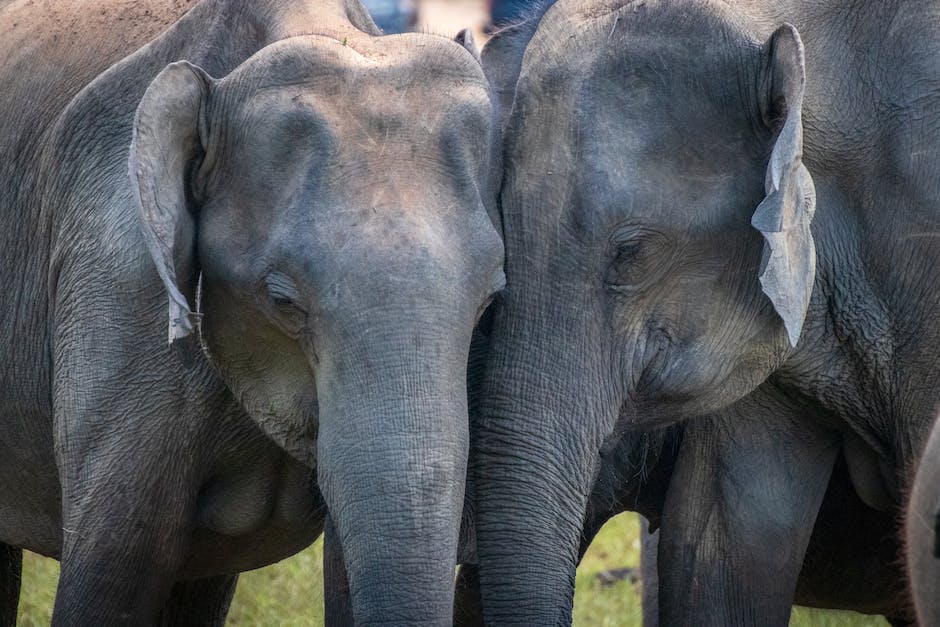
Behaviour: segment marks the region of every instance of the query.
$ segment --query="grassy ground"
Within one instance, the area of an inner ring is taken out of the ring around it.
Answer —
[[[322,544],[318,542],[302,553],[269,567],[242,575],[228,621],[230,626],[301,627],[323,625],[321,575]],[[610,581],[603,573],[627,567],[637,567],[639,562],[638,522],[635,515],[625,514],[608,523],[588,552],[577,574],[574,624],[580,627],[637,627],[641,624],[640,585],[627,579]],[[18,626],[43,626],[49,624],[58,566],[55,561],[30,554],[24,558],[24,573]],[[796,607],[791,619],[791,626],[849,627],[886,626],[885,620],[847,612],[826,612]]]

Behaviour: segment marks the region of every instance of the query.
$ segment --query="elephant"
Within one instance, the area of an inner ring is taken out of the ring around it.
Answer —
[[[841,454],[856,498],[873,511],[899,512],[939,394],[934,375],[940,344],[940,303],[934,285],[940,255],[936,149],[940,10],[926,2],[829,2],[561,0],[484,48],[483,58],[499,99],[512,105],[503,120],[505,165],[500,200],[508,285],[496,299],[489,357],[471,443],[480,588],[486,620],[495,624],[569,624],[576,564],[591,486],[605,471],[601,451],[624,434],[687,421],[664,508],[659,549],[659,611],[662,624],[786,624],[815,522]]]
[[[914,602],[919,623],[925,626],[940,625],[940,418],[933,427],[924,451],[920,458],[908,504],[905,532],[906,563],[908,568]]]
[[[503,247],[494,222],[498,130],[491,92],[472,43],[419,33],[383,38],[358,0],[196,0],[152,1],[31,0],[4,3],[0,11],[0,226],[3,264],[0,338],[5,349],[0,387],[0,624],[15,621],[22,548],[61,559],[54,625],[222,623],[238,572],[271,563],[304,548],[326,528],[326,551],[348,591],[345,609],[357,624],[451,624],[455,563],[468,455],[467,360],[473,325],[503,281]]]

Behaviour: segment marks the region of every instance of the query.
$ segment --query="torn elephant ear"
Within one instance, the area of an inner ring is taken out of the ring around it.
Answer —
[[[137,109],[129,160],[131,186],[138,201],[143,235],[158,272],[168,292],[169,308],[168,342],[172,343],[191,334],[193,330],[193,313],[189,303],[195,301],[198,273],[195,257],[196,220],[192,176],[201,163],[204,153],[201,117],[210,90],[211,80],[204,71],[182,60],[169,65],[155,78],[146,91]]]
[[[752,224],[766,238],[760,278],[762,288],[785,325],[790,344],[795,347],[800,336],[814,285],[816,264],[815,247],[810,227],[815,207],[815,188],[810,174],[802,163],[802,122],[801,115],[804,92],[805,70],[803,46],[798,33],[793,26],[786,24],[776,31],[765,46],[768,62],[763,82],[764,120],[770,128],[779,129],[766,171],[765,184],[766,196],[757,208],[752,218]]]

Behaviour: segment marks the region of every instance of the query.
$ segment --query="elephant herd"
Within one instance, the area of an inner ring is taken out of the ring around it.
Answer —
[[[655,562],[645,586],[646,625],[786,625],[793,603],[885,615],[893,625],[940,625],[940,386],[940,6],[929,0],[561,0],[533,6],[526,19],[495,34],[480,53],[466,31],[455,40],[425,33],[382,36],[357,0],[0,0],[0,343],[0,625],[15,625],[23,548],[61,560],[54,625],[223,625],[238,574],[294,554],[324,533],[325,620],[331,625],[565,625],[571,622],[575,566],[603,522],[625,510],[641,512],[650,524],[643,557]]]

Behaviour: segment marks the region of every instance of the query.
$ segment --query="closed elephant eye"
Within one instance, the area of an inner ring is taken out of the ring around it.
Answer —
[[[631,242],[630,244],[620,247],[605,276],[605,284],[612,288],[627,288],[636,287],[642,284],[648,276],[648,265],[645,259],[642,245],[638,242]]]
[[[276,307],[280,308],[293,307],[295,306],[294,300],[287,296],[278,295],[272,294],[272,300]]]
[[[272,272],[265,277],[264,286],[279,323],[292,333],[298,332],[306,320],[306,312],[300,304],[301,300],[301,295],[294,282],[287,276],[279,272]]]
[[[668,240],[663,234],[651,230],[631,228],[618,232],[613,242],[614,250],[614,257],[605,273],[604,282],[609,288],[620,291],[637,289],[647,284],[659,274]]]

